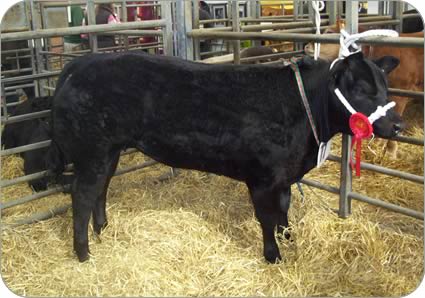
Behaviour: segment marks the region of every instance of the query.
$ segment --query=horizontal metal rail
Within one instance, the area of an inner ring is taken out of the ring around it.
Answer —
[[[388,210],[392,211],[412,217],[417,219],[424,220],[424,213],[422,212],[415,211],[415,210],[403,207],[390,203],[384,201],[379,199],[371,198],[361,194],[353,192],[349,192],[348,195],[349,198],[353,199],[370,204],[376,206],[384,208]]]
[[[2,71],[2,75],[9,75],[19,73],[25,72],[29,72],[33,70],[32,68],[22,68],[20,69],[16,69],[12,70]]]
[[[33,50],[30,48],[25,48],[21,49],[7,50],[3,50],[2,49],[1,54],[5,55],[3,54],[14,54],[22,52],[30,52]]]
[[[46,177],[49,175],[49,171],[46,170],[35,173],[18,177],[13,179],[5,180],[1,180],[0,183],[0,188],[12,186],[18,184],[23,183],[42,178]],[[139,151],[134,148],[131,148],[121,152],[120,156],[123,156],[131,154]],[[65,166],[65,171],[70,171],[74,168],[72,164],[69,164]]]
[[[392,138],[390,139],[397,141],[414,145],[423,146],[424,146],[424,140],[422,139],[418,139],[410,137],[403,136],[399,135]]]
[[[87,4],[87,0],[70,0],[62,1],[42,0],[34,0],[34,2],[39,3],[40,3],[45,7],[64,7],[77,4],[80,5],[85,5]],[[119,5],[122,4],[122,0],[95,0],[93,4],[112,3]],[[146,3],[144,4],[137,5],[153,6],[158,5],[155,3]],[[135,1],[128,0],[124,0],[126,3],[130,2],[134,2]],[[154,2],[154,0],[148,0],[150,1],[145,1],[148,2]],[[168,1],[170,0],[166,0],[164,1]],[[131,5],[133,4],[128,4]],[[125,6],[128,7],[127,5]]]
[[[400,17],[402,17],[402,19],[415,18],[420,18],[420,19],[422,18],[420,14],[416,13],[411,13],[413,14],[404,14]]]
[[[57,76],[62,72],[60,71],[51,71],[49,72],[42,73],[23,76],[18,77],[8,78],[1,79],[1,82],[5,84],[15,83],[20,82],[24,82],[30,80],[44,79],[47,78]]]
[[[125,35],[144,36],[161,36],[163,35],[163,31],[161,30],[124,30],[120,31],[116,31],[106,32],[102,35]]]
[[[424,100],[424,92],[414,91],[398,89],[390,88],[389,87],[388,92],[390,95],[401,96],[410,97],[416,99]]]
[[[34,87],[34,83],[30,83],[26,84],[13,86],[9,86],[4,88],[5,91],[9,91],[19,89],[21,88]]]
[[[39,192],[11,201],[0,204],[0,210],[2,211],[9,208],[26,203],[45,197],[51,195],[64,191],[66,188],[66,186],[56,186],[44,191]],[[133,166],[132,166],[117,170],[113,176],[117,176],[125,174],[129,172],[145,168],[157,163],[156,161],[152,160]]]
[[[55,187],[39,192],[26,196],[19,198],[15,200],[3,203],[0,204],[0,210],[4,210],[15,206],[30,202],[44,197],[64,191],[64,187],[62,186],[55,186]]]
[[[187,35],[193,38],[212,39],[241,40],[280,40],[293,41],[308,42],[312,41],[332,43],[339,43],[339,34],[328,34],[324,35],[308,34],[285,33],[269,32],[226,32],[203,29],[193,29],[192,31],[187,33]],[[361,39],[357,42],[360,44],[370,44],[389,45],[399,47],[424,47],[424,38],[402,37],[366,37]]]
[[[0,151],[0,156],[7,156],[9,155],[16,154],[32,150],[48,147],[49,146],[51,142],[50,140],[45,140],[47,141],[43,141],[35,143],[17,147],[5,150]]]
[[[64,213],[70,208],[71,208],[71,204],[68,204],[54,208],[51,209],[47,211],[41,212],[36,213],[26,218],[17,220],[14,222],[9,224],[3,225],[3,228],[12,228],[23,225],[28,224],[36,223],[53,217]]]
[[[371,198],[367,196],[354,192],[349,192],[348,195],[349,198],[357,200],[363,202],[389,210],[395,212],[418,219],[423,220],[424,218],[424,213],[408,208],[403,207],[390,203],[384,201],[379,199]],[[329,193],[339,194],[339,188],[323,184],[317,181],[312,180],[303,178],[300,182],[307,185],[326,191],[331,192]]]
[[[322,190],[330,192],[330,193],[339,194],[340,190],[339,188],[324,184],[321,183],[317,181],[312,180],[305,178],[304,178],[300,180],[301,183],[317,188]]]
[[[307,22],[296,22],[273,24],[250,25],[247,25],[241,26],[241,31],[246,32],[251,32],[265,30],[287,29],[292,29],[302,27],[312,27],[316,25],[313,22],[309,21]],[[327,20],[322,20],[320,25],[326,25],[330,22]]]
[[[420,184],[424,184],[424,177],[422,176],[412,174],[399,171],[368,163],[364,162],[361,162],[360,165],[361,165],[361,169],[368,170],[394,177],[400,178],[406,180]],[[342,159],[338,156],[332,155],[329,155],[328,160],[333,161],[340,163]]]
[[[18,184],[27,182],[46,177],[50,173],[46,170],[43,171],[31,174],[18,177],[13,179],[5,180],[1,180],[0,183],[0,188],[2,188],[12,186]]]
[[[72,35],[86,33],[100,33],[114,31],[137,29],[157,27],[162,27],[166,25],[166,20],[160,19],[159,20],[145,21],[132,22],[113,24],[92,25],[82,26],[78,26],[65,28],[47,29],[41,29],[28,32],[6,33],[1,35],[2,41],[21,40],[27,40],[39,38],[55,37],[68,35]]]
[[[253,57],[241,58],[241,63],[247,63],[254,62],[260,60],[273,59],[277,59],[291,57],[297,55],[303,54],[305,52],[303,51],[294,51],[290,52],[287,52],[270,54],[266,55],[257,56]]]
[[[2,124],[10,124],[24,121],[31,120],[44,117],[49,117],[50,115],[50,110],[46,110],[42,111],[36,112],[15,116],[7,117],[2,117],[1,120]]]

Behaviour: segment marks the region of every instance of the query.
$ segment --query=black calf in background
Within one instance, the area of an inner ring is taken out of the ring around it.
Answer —
[[[50,127],[48,121],[49,117],[46,117],[8,124],[4,127],[1,138],[1,144],[4,149],[9,149],[50,139]],[[47,152],[47,148],[41,148],[21,153],[20,155],[24,160],[24,171],[25,175],[35,173],[46,170],[46,163],[45,159]],[[16,116],[51,109],[53,97],[40,97],[38,98],[30,98],[16,106],[15,111],[9,116]],[[47,188],[48,178],[42,178],[30,181],[29,184],[36,192],[48,189]]]

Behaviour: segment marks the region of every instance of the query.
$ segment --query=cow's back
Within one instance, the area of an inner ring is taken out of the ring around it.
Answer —
[[[93,155],[116,148],[135,146],[157,160],[166,160],[168,164],[178,167],[202,169],[208,165],[208,171],[222,173],[232,168],[226,175],[237,178],[244,165],[269,162],[258,158],[269,158],[286,146],[292,146],[296,141],[292,133],[305,127],[299,120],[305,117],[301,101],[293,100],[299,96],[292,70],[283,66],[241,65],[209,65],[190,62],[174,58],[131,53],[95,55],[80,60],[56,95],[54,113],[54,131],[63,150],[71,154],[68,159],[72,160],[84,155]]]

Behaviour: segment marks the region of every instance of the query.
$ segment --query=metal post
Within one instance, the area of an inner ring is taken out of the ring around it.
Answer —
[[[346,31],[351,34],[359,32],[358,31],[358,9],[359,1],[349,0],[346,3]]]
[[[173,49],[173,29],[172,6],[172,2],[170,1],[161,1],[161,18],[166,20],[166,24],[165,25],[162,29],[163,33],[162,38],[164,55],[170,56],[174,56]]]
[[[345,13],[344,10],[344,2],[342,1],[337,1],[337,14],[341,16]]]
[[[294,0],[293,3],[293,20],[296,21],[298,20],[299,14],[299,0]]]
[[[258,19],[261,17],[261,10],[259,1],[255,0],[252,0],[248,2],[249,17],[253,18]],[[261,46],[261,41],[255,40],[251,40],[251,45],[254,46]]]
[[[394,20],[396,20],[400,21],[399,25],[395,25],[393,29],[399,32],[402,32],[402,20],[403,12],[402,14],[403,5],[401,1],[394,1],[391,6],[392,7],[391,11],[391,15]]]
[[[96,24],[95,7],[94,0],[87,0],[87,21],[88,25],[94,25]],[[89,42],[91,50],[93,53],[98,52],[97,34],[93,33],[89,33]]]
[[[192,38],[186,34],[192,31],[192,18],[191,14],[192,10],[191,6],[192,2],[188,1],[181,0],[176,2],[176,18],[175,23],[176,21],[177,37],[177,45],[178,49],[177,54],[181,58],[189,60],[193,60],[193,45]]]
[[[333,25],[336,24],[337,17],[339,16],[337,12],[338,8],[337,1],[329,1],[325,4],[327,4],[327,12],[329,15],[329,25]]]
[[[351,200],[348,196],[352,189],[352,171],[350,166],[351,152],[351,136],[347,135],[343,135],[342,139],[341,166],[340,188],[339,211],[339,216],[343,218],[348,217],[351,213]],[[346,29],[348,33],[352,34],[358,32],[358,1],[350,0],[346,2]]]
[[[31,0],[30,3],[31,25],[33,31],[43,28],[41,26],[41,21],[40,2],[37,7],[35,3]],[[35,63],[33,72],[40,73],[43,71],[43,66],[44,62],[40,53],[42,50],[42,42],[40,37],[34,40]],[[41,80],[36,83],[35,96],[47,96],[47,91],[40,87],[46,84],[46,80]]]
[[[199,29],[199,1],[197,0],[192,0],[193,5],[192,24],[193,24],[192,28],[195,29]],[[196,38],[193,38],[193,46],[194,56],[195,60],[200,60],[200,39]]]
[[[126,1],[124,0],[121,3],[121,18],[123,22],[128,22],[128,18],[127,11]],[[121,38],[119,39],[122,39],[125,47],[125,50],[128,51],[129,49],[129,40],[128,35],[121,35]]]
[[[234,0],[231,4],[231,10],[232,26],[233,32],[240,32],[239,8],[239,2],[238,0]],[[234,43],[233,44],[234,64],[240,64],[240,40],[236,40],[232,42]]]
[[[351,152],[350,146],[351,142],[351,136],[343,134],[342,138],[341,161],[340,184],[339,212],[338,213],[340,217],[344,218],[348,217],[351,213],[351,200],[348,195],[352,190],[352,171],[350,166]]]
[[[378,6],[378,15],[379,15],[383,16],[385,13],[385,2],[383,1],[379,1]]]

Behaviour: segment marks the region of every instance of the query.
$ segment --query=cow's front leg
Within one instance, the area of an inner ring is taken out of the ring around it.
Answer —
[[[290,239],[290,234],[286,228],[287,228],[289,224],[288,221],[288,211],[290,206],[291,194],[291,189],[292,188],[288,187],[283,189],[281,193],[279,195],[279,204],[280,210],[279,221],[277,227],[277,233],[280,239],[283,235],[286,239]]]
[[[260,223],[262,229],[264,249],[264,256],[267,261],[271,263],[275,263],[281,260],[281,256],[276,241],[274,231],[275,233],[275,228],[279,222],[280,210],[278,193],[266,187],[258,187],[248,186],[255,211],[256,216]]]

